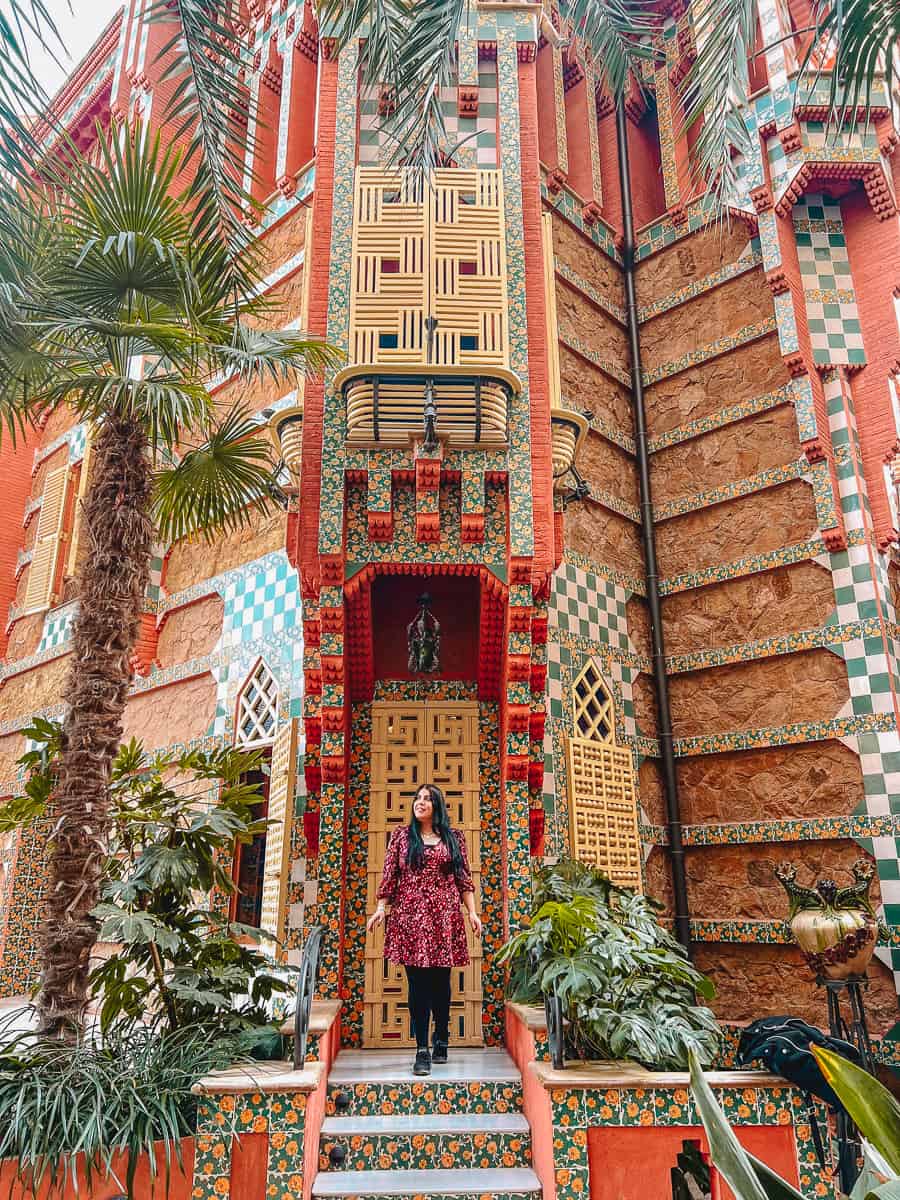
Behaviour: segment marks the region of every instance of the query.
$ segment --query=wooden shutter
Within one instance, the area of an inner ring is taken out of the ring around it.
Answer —
[[[77,567],[77,559],[82,531],[84,516],[84,502],[88,489],[91,454],[91,435],[88,433],[81,465],[72,523],[72,534],[67,557],[66,575],[74,575]]]
[[[266,931],[280,937],[282,931],[284,910],[286,901],[295,787],[298,719],[289,719],[278,726],[272,749],[266,839],[260,925]],[[267,941],[260,944],[263,949],[282,956],[283,952],[272,943]]]
[[[573,857],[600,870],[618,885],[641,891],[641,851],[633,761],[631,748],[570,735],[568,742],[570,832]]]
[[[56,599],[53,593],[59,556],[60,545],[64,537],[63,526],[69,469],[67,465],[47,473],[45,480],[41,506],[27,585],[25,604],[27,610],[46,608]]]

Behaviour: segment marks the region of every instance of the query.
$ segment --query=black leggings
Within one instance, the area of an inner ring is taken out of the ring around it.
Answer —
[[[451,986],[451,967],[439,967],[425,968],[406,966],[409,998],[408,1002],[417,1048],[428,1048],[430,1017],[434,1018],[434,1040],[447,1042],[449,1038],[449,1021]]]

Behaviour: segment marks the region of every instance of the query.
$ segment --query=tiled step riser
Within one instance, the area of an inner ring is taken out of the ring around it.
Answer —
[[[319,1166],[322,1171],[333,1169],[328,1154],[336,1144],[346,1150],[346,1157],[340,1166],[340,1170],[389,1170],[517,1167],[530,1165],[532,1160],[529,1136],[521,1134],[471,1133],[443,1133],[432,1136],[393,1134],[371,1136],[329,1137],[321,1142]]]
[[[467,1113],[471,1114],[516,1113],[522,1110],[522,1085],[507,1082],[459,1083],[409,1083],[330,1085],[327,1092],[326,1114],[330,1116],[371,1116],[444,1114]],[[335,1101],[338,1096],[349,1097],[349,1106],[338,1107]]]

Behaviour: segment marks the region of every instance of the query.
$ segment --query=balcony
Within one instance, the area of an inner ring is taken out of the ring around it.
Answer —
[[[362,168],[356,172],[350,307],[350,363],[335,380],[346,402],[347,442],[356,445],[404,446],[426,434],[426,415],[431,414],[434,434],[451,446],[503,448],[508,442],[508,401],[522,386],[509,365],[508,309],[502,176],[495,170],[437,169],[424,185],[407,173]]]

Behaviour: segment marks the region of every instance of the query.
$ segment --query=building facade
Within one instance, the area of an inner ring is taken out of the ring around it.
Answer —
[[[320,994],[341,1000],[344,1046],[406,1045],[402,980],[366,927],[387,839],[421,781],[440,783],[467,838],[485,924],[483,943],[455,984],[453,1037],[471,1045],[503,1044],[503,976],[492,955],[528,915],[532,861],[574,852],[673,905],[652,666],[623,280],[622,207],[613,105],[577,43],[559,45],[551,4],[478,2],[459,38],[457,79],[443,93],[447,159],[424,191],[390,167],[381,123],[390,95],[361,86],[355,46],[342,49],[301,0],[247,0],[248,85],[259,109],[248,179],[261,206],[255,222],[276,324],[306,328],[346,350],[341,369],[286,394],[229,379],[217,385],[222,404],[241,400],[266,423],[302,420],[302,468],[286,513],[276,508],[239,534],[156,547],[124,730],[148,748],[236,743],[267,751],[269,832],[236,863],[240,918],[275,931],[294,962],[312,925],[326,927]],[[813,877],[844,873],[862,851],[875,857],[887,935],[871,968],[866,1005],[878,1035],[895,1027],[900,976],[900,715],[898,510],[892,463],[898,446],[900,235],[895,197],[896,137],[888,98],[877,91],[839,138],[826,136],[827,80],[798,81],[804,4],[761,0],[761,34],[772,47],[752,62],[751,148],[739,165],[743,196],[722,225],[692,186],[693,135],[681,124],[677,89],[696,52],[690,11],[679,0],[659,6],[659,59],[625,103],[637,238],[636,281],[663,619],[694,959],[717,982],[716,1010],[725,1023],[788,1011],[823,1024],[826,1004],[791,944],[774,864],[790,857]],[[23,441],[0,448],[7,497],[0,532],[0,796],[15,794],[29,720],[63,713],[80,499],[89,477],[90,432],[59,411]],[[159,116],[169,86],[157,56],[169,33],[147,19],[148,0],[130,0],[55,100],[56,112],[86,149],[100,123]],[[46,830],[35,829],[0,842],[0,995],[23,994],[35,985],[35,934],[46,889]],[[441,631],[439,671],[411,671],[407,633],[425,591]],[[576,427],[589,498],[574,499],[553,466]],[[434,440],[422,430],[426,395],[435,397]]]

